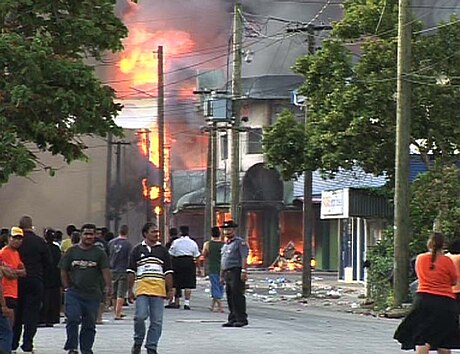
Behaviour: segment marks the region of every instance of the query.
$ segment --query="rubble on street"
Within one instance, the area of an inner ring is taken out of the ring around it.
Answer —
[[[328,274],[324,272],[315,274],[315,271],[312,275],[312,293],[310,297],[306,298],[302,297],[302,272],[285,272],[281,273],[273,272],[255,271],[250,273],[249,279],[247,283],[247,300],[266,303],[276,305],[291,306],[298,310],[307,307],[316,307],[324,308],[336,311],[369,315],[376,315],[372,310],[371,306],[365,305],[365,286],[361,283],[345,283],[337,280],[337,273]]]

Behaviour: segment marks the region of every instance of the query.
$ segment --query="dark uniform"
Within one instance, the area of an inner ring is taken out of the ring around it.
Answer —
[[[248,255],[248,248],[246,242],[241,238],[235,235],[233,238],[229,239],[222,249],[221,267],[226,285],[226,293],[229,310],[228,323],[237,326],[247,325],[248,322],[246,310],[245,283],[241,279],[241,274],[243,261]]]

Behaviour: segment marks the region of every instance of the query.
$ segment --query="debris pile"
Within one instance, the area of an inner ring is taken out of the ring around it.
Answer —
[[[295,245],[293,241],[289,241],[289,242],[284,249],[280,250],[280,253],[272,264],[269,268],[270,271],[280,272],[283,271],[302,271],[303,264],[303,260],[302,253],[296,250]]]
[[[278,277],[267,277],[256,279],[252,276],[249,280],[247,295],[254,301],[258,301],[275,305],[280,303],[313,307],[325,307],[332,308],[337,311],[362,313],[365,309],[361,309],[360,300],[365,289],[361,286],[354,286],[338,284],[334,281],[326,280],[320,277],[312,276],[312,283],[311,296],[306,299],[302,297],[302,281],[294,278],[293,276],[299,273],[288,273]],[[365,312],[370,312],[367,308]]]

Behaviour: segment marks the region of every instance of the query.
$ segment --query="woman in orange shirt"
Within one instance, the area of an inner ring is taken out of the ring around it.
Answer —
[[[400,342],[403,350],[415,349],[417,354],[428,354],[430,350],[436,350],[440,354],[449,354],[453,348],[460,348],[460,334],[458,324],[458,314],[455,295],[451,287],[457,283],[457,271],[451,259],[443,254],[444,240],[442,233],[433,233],[427,244],[429,251],[418,255],[416,261],[416,271],[419,283],[412,310],[401,323],[395,333],[394,338]]]

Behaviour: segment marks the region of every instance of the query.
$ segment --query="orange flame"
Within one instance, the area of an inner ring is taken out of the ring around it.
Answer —
[[[149,161],[155,166],[159,167],[159,140],[157,128],[139,131],[139,142],[138,144],[142,154],[148,157]],[[166,204],[171,203],[171,169],[170,150],[170,146],[168,145],[164,147],[164,178],[163,182],[164,194],[164,201]],[[142,179],[143,193],[144,197],[148,198],[153,201],[160,197],[160,186],[153,186],[149,188],[147,178]]]
[[[158,80],[158,59],[154,52],[159,45],[163,46],[164,55],[165,69],[169,70],[169,59],[175,56],[191,52],[195,45],[189,33],[173,30],[151,32],[144,28],[135,27],[129,30],[129,35],[124,44],[126,49],[122,54],[120,59],[119,66],[120,72],[128,76],[131,86],[138,86],[148,84],[157,84]]]
[[[150,188],[148,187],[146,178],[144,178],[143,180],[142,178],[143,193],[144,197],[149,197],[150,200],[156,200],[160,195],[160,188],[157,186],[153,186]]]

